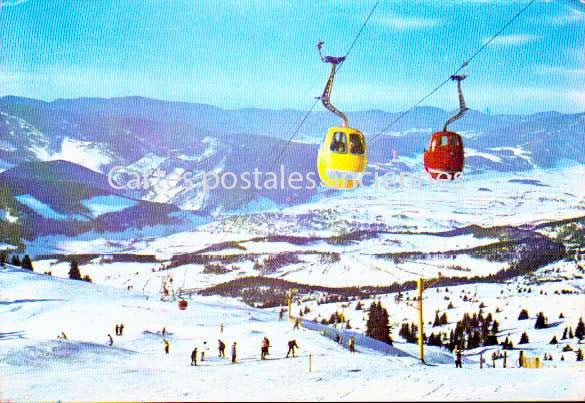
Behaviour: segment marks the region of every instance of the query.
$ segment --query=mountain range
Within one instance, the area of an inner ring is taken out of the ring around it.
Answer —
[[[304,189],[215,189],[204,191],[201,181],[204,172],[223,173],[227,172],[278,171],[281,164],[290,172],[298,172],[305,176],[316,169],[315,159],[320,142],[328,127],[338,125],[336,118],[328,112],[318,111],[311,114],[291,143],[287,143],[306,112],[298,110],[223,109],[209,105],[155,100],[141,97],[60,99],[50,102],[12,96],[0,97],[0,187],[4,188],[0,219],[5,225],[14,225],[6,217],[17,217],[30,236],[50,234],[74,234],[92,230],[115,231],[148,225],[179,225],[224,211],[241,211],[296,205],[338,193],[324,188]],[[529,115],[493,115],[471,110],[450,128],[462,134],[466,148],[465,173],[471,175],[493,171],[512,172],[551,168],[568,163],[585,163],[585,113],[567,114],[548,112]],[[417,173],[422,171],[422,155],[431,133],[440,129],[450,113],[434,107],[418,107],[381,133],[400,114],[374,110],[348,113],[350,124],[364,132],[369,140],[369,171],[381,174]],[[158,168],[167,173],[192,173],[193,185],[160,190],[152,187],[118,190],[109,185],[107,175],[113,167],[118,167],[114,178],[117,183],[128,183],[134,172],[150,172]],[[281,161],[274,161],[286,145]]]

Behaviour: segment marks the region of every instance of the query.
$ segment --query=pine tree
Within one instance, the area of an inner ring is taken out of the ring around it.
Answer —
[[[70,263],[69,278],[75,280],[80,280],[82,279],[78,264],[76,260],[72,260]]]
[[[435,315],[434,321],[432,326],[435,327],[441,326],[440,325],[440,317],[439,319],[438,310]]]
[[[575,337],[576,337],[580,340],[582,340],[585,336],[585,325],[583,322],[582,318],[580,318],[577,326],[575,332]]]
[[[518,344],[527,344],[529,343],[529,339],[527,334],[528,333],[524,332],[523,333],[521,336],[520,340]]]
[[[559,319],[561,319],[565,318],[564,314],[561,312],[559,316]]]
[[[21,266],[21,262],[19,256],[17,255],[13,255],[12,257],[11,264],[14,266],[20,267]]]
[[[566,340],[567,339],[567,335],[568,329],[566,326],[563,332],[562,339],[562,340]]]
[[[558,344],[558,341],[555,334],[551,340],[549,344],[555,345]]]
[[[492,324],[491,334],[494,335],[496,335],[498,333],[499,329],[499,322],[496,320],[494,320],[494,322]]]
[[[440,318],[440,325],[446,325],[448,324],[448,320],[446,312],[442,314]]]
[[[542,329],[546,328],[546,324],[547,320],[542,311],[538,313],[534,328],[537,329]]]
[[[373,302],[371,306],[370,306],[368,319],[366,325],[366,335],[373,338],[384,342],[388,344],[392,344],[391,334],[391,330],[388,313],[386,309],[382,307],[381,302]]]
[[[519,315],[518,320],[525,320],[529,318],[529,315],[527,310],[526,309],[522,309]]]
[[[573,332],[572,327],[569,327],[569,333],[568,338],[570,339],[574,338],[574,336]]]
[[[21,263],[21,267],[24,269],[32,271],[34,271],[32,262],[29,256],[30,255],[25,255]]]

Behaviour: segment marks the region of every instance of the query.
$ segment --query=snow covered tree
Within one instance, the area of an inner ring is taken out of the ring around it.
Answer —
[[[525,320],[529,318],[529,315],[527,310],[526,309],[522,309],[518,317],[518,320]]]
[[[582,340],[585,336],[585,325],[582,319],[583,318],[580,318],[577,326],[575,332],[575,337],[576,337],[580,340]]]
[[[70,263],[69,278],[75,280],[80,280],[82,279],[80,270],[79,269],[77,261],[74,258]]]
[[[32,262],[29,256],[30,255],[25,255],[21,263],[21,267],[24,269],[32,271],[34,270]]]
[[[518,344],[527,344],[529,343],[529,339],[527,333],[525,332],[523,332],[521,336],[520,340]]]
[[[537,316],[537,317],[534,328],[537,329],[543,329],[547,327],[547,319],[544,315],[543,312],[539,312],[539,313]]]

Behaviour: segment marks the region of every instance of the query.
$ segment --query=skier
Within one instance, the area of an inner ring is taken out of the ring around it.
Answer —
[[[293,339],[288,342],[288,351],[286,357],[287,358],[289,358],[289,355],[292,351],[292,356],[295,357],[295,348],[299,348],[299,347],[296,342],[297,341]]]
[[[234,341],[232,345],[231,351],[232,357],[232,363],[236,363],[237,349],[236,351],[237,345],[238,344]]]
[[[164,350],[166,354],[169,354],[170,346],[169,341],[165,339],[163,339],[164,346]]]
[[[352,353],[355,353],[355,338],[356,337],[352,336],[349,341],[349,348]]]
[[[284,317],[284,308],[281,308],[279,314],[279,321],[282,321]]]
[[[205,353],[209,351],[209,349],[206,341],[204,341],[201,353],[201,359],[202,363],[204,361]]]
[[[519,353],[519,366],[520,368],[524,367],[524,352],[521,350]]]
[[[218,345],[219,357],[221,357],[225,358],[225,349],[226,345],[225,344],[222,340],[218,340]]]
[[[340,337],[339,333],[336,333],[335,340],[337,343],[340,343],[341,338]]]
[[[266,351],[266,355],[269,355],[270,354],[269,350],[270,346],[270,342],[268,338],[266,336],[265,338],[267,346]]]
[[[166,336],[166,327],[163,327],[162,332],[163,337],[165,334]]]
[[[455,350],[455,362],[456,368],[462,368],[462,354],[460,349],[456,347]]]
[[[261,343],[261,360],[265,360],[268,352],[268,344],[267,339],[265,336]]]
[[[115,334],[118,336],[120,333],[120,328],[118,324],[116,324],[115,329]]]
[[[220,333],[223,333],[224,331],[224,326],[223,322],[220,326]]]
[[[191,357],[191,366],[197,366],[197,348],[196,346],[192,352]]]
[[[119,327],[120,335],[121,336],[123,335],[124,325],[124,324],[120,324],[120,329]]]
[[[300,320],[297,318],[295,321],[295,323],[293,329],[300,329]]]
[[[107,335],[109,340],[108,341],[109,346],[112,346],[113,344],[113,339],[111,335],[109,334]]]

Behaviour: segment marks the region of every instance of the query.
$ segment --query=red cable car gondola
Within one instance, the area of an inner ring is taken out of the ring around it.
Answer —
[[[188,305],[188,304],[187,300],[183,300],[185,299],[179,301],[178,306],[180,310],[186,310]]]
[[[429,145],[429,150],[424,152],[424,166],[426,171],[435,179],[443,179],[452,180],[457,178],[462,174],[464,166],[464,148],[461,136],[457,133],[448,131],[448,125],[462,117],[468,109],[465,104],[461,88],[461,82],[467,77],[464,75],[453,75],[450,79],[457,81],[460,105],[460,109],[458,113],[447,120],[442,131],[433,133]]]

